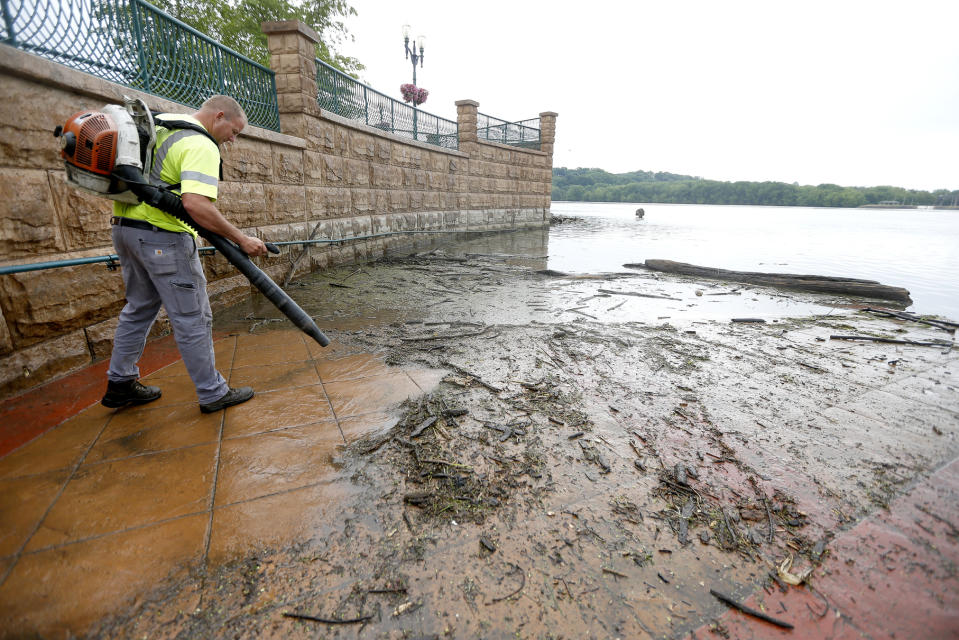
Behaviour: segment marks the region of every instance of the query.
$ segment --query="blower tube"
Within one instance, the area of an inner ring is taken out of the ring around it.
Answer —
[[[253,263],[247,254],[229,240],[197,224],[187,212],[180,198],[176,194],[145,182],[141,171],[135,167],[127,165],[120,165],[115,168],[114,174],[117,179],[124,181],[139,200],[171,215],[192,227],[232,264],[269,300],[296,326],[325,348],[330,342],[329,338],[323,334],[309,315],[305,312],[266,274]],[[274,253],[278,251],[273,247]]]

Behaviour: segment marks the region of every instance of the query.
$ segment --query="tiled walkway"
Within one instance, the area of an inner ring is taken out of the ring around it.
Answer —
[[[51,421],[71,412],[76,414],[0,459],[0,627],[43,630],[50,621],[78,629],[170,575],[230,559],[260,546],[293,541],[314,518],[306,517],[339,497],[329,491],[329,482],[339,474],[334,461],[337,447],[364,434],[388,426],[392,409],[406,398],[419,395],[439,383],[439,372],[393,370],[373,354],[349,354],[335,344],[323,350],[296,332],[222,337],[216,343],[217,366],[232,386],[253,385],[258,395],[247,403],[211,415],[199,412],[193,386],[180,360],[159,369],[144,379],[162,388],[162,398],[150,404],[113,411],[94,404],[81,411],[77,404],[98,399],[105,384],[101,365],[59,381],[42,392],[9,401],[3,409],[6,416],[29,415],[31,406]],[[169,350],[169,345],[152,343],[148,351]],[[14,430],[22,439],[29,429]]]

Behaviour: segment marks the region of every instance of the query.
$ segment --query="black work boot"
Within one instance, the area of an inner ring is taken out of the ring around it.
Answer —
[[[108,381],[107,390],[101,401],[102,405],[109,408],[119,408],[124,406],[144,404],[155,400],[161,397],[162,393],[160,388],[152,386],[146,386],[135,380],[120,382]]]
[[[250,387],[242,387],[238,388],[229,388],[226,394],[219,399],[211,403],[205,404],[200,404],[200,410],[204,413],[212,413],[247,401],[254,396],[254,390]]]

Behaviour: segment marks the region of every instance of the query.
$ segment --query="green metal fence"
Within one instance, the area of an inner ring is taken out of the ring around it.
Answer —
[[[227,48],[142,0],[1,0],[3,18],[0,41],[84,72],[193,107],[198,107],[208,97],[215,94],[230,94],[245,108],[250,124],[276,131],[280,130],[274,72]]]
[[[357,121],[393,134],[450,149],[458,149],[458,123],[428,113],[385,95],[317,59],[318,104],[321,108],[346,118]]]
[[[535,118],[517,122],[508,122],[478,112],[477,127],[477,134],[479,139],[508,145],[534,149],[540,149],[540,118]]]

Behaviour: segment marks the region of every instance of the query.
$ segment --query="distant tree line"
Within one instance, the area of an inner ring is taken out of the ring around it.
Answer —
[[[959,192],[943,189],[930,192],[887,186],[865,187],[843,187],[835,184],[803,185],[778,182],[728,182],[709,180],[698,177],[661,172],[638,171],[614,174],[595,168],[570,169],[563,167],[553,169],[552,200],[603,202],[637,202],[691,204],[791,206],[828,207],[855,207],[891,201],[906,205],[918,205],[955,206],[959,201]]]

